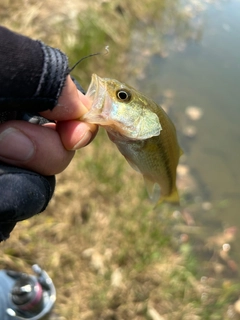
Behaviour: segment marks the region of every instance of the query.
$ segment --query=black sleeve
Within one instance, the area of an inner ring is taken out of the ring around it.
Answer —
[[[64,85],[66,77],[69,71],[68,66],[68,59],[60,50],[50,47],[37,40],[33,40],[29,38],[13,32],[5,28],[0,26],[0,112],[10,112],[21,111],[38,112],[53,108],[57,103],[58,98]]]
[[[67,57],[62,52],[57,49],[52,48],[40,42],[12,32],[5,28],[0,26],[0,123],[13,119],[20,119],[39,124],[45,122],[45,119],[38,116],[38,112],[53,108],[56,104],[65,82],[68,73],[69,73]],[[18,221],[26,219],[36,214],[41,212],[45,209],[53,194],[55,186],[55,177],[51,176],[47,177],[31,171],[11,166],[0,161],[0,242],[8,238],[10,233]]]

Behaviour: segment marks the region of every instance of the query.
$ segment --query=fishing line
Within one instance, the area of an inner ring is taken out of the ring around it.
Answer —
[[[105,55],[109,53],[109,46],[106,46],[105,48],[105,52],[101,52],[90,54],[82,58],[74,64],[72,68],[70,69],[69,73],[70,73],[74,70],[76,66],[84,60],[90,57],[98,55]]]

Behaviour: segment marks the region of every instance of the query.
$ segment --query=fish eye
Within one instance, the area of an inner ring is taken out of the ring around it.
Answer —
[[[118,100],[127,102],[131,100],[131,93],[126,90],[118,90],[116,94],[116,95],[118,99]]]

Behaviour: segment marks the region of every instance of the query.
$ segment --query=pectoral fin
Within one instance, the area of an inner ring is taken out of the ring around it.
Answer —
[[[137,165],[130,160],[125,156],[124,156],[127,161],[132,168],[136,171],[140,173],[141,173],[141,172]]]

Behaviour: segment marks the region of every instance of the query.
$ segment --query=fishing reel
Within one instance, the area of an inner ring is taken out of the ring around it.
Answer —
[[[56,299],[56,291],[52,280],[45,271],[35,264],[31,267],[35,275],[30,275],[25,273],[8,270],[0,270],[0,320],[45,320],[49,319],[53,307]]]

